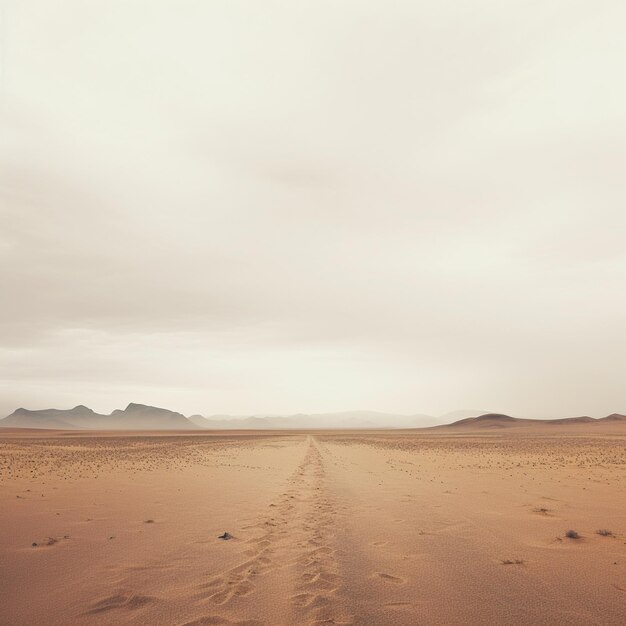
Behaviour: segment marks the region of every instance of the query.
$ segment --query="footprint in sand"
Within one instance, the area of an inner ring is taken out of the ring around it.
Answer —
[[[199,588],[206,589],[211,589],[224,585],[225,581],[223,578],[219,577],[216,578],[201,584]]]
[[[254,585],[247,581],[245,581],[236,585],[232,593],[237,596],[246,596],[250,594],[254,591]]]
[[[332,572],[326,571],[321,569],[313,572],[304,572],[300,577],[304,585],[313,585],[319,582],[323,582],[330,585],[334,587],[337,582],[340,576]]]
[[[317,579],[307,583],[304,583],[307,589],[315,591],[324,592],[336,591],[336,585],[332,582],[325,579],[322,574],[321,576],[317,578]]]
[[[291,597],[291,599],[294,605],[301,607],[307,607],[311,605],[316,598],[315,594],[307,593],[301,593]]]
[[[292,602],[297,606],[312,609],[321,608],[330,604],[331,600],[325,596],[308,593],[301,593],[292,597]]]
[[[303,582],[308,583],[312,582],[316,580],[320,577],[320,573],[305,572],[300,577]]]
[[[231,600],[235,596],[239,596],[241,597],[249,595],[254,591],[255,587],[249,581],[236,582],[229,582],[230,587],[213,594],[208,597],[216,604],[221,605],[226,603]]]
[[[85,613],[90,614],[95,614],[115,609],[120,609],[135,610],[157,600],[157,599],[151,596],[132,593],[118,593],[103,599],[93,604],[91,609]]]
[[[402,578],[385,573],[380,572],[376,574],[378,575],[377,576],[386,582],[396,584],[401,584],[405,582],[406,581]]]

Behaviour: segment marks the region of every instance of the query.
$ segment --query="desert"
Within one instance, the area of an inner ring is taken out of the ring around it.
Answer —
[[[0,626],[626,626],[626,175],[626,64],[626,1],[362,0],[354,1],[0,0]]]
[[[0,428],[0,623],[13,625],[122,624],[204,625],[391,624],[623,624],[626,604],[626,421],[509,425],[491,417],[497,428],[474,423],[415,430],[347,430],[91,432],[13,428]]]

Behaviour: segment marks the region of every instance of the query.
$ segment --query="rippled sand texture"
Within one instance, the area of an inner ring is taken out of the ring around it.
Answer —
[[[196,434],[94,434],[9,431],[0,434],[0,623],[14,625],[125,624],[209,625],[354,624],[623,624],[626,616],[626,431],[615,429],[551,432],[441,433],[420,431],[392,432],[288,432]],[[570,528],[581,536],[576,540],[565,537]],[[218,539],[227,530],[234,538]]]

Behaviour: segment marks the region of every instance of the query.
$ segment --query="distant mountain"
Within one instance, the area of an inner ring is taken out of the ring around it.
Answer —
[[[373,428],[423,427],[431,424],[435,418],[420,415],[408,416],[368,411],[357,411],[322,414],[297,414],[289,416],[266,415],[262,416],[238,416],[234,417],[221,415],[206,418],[198,413],[187,418],[182,414],[165,409],[132,403],[123,410],[116,409],[109,415],[99,414],[82,405],[66,410],[49,409],[43,410],[30,410],[21,408],[0,421],[0,427],[42,428],[51,429],[124,430],[167,430],[190,429],[256,429]]]
[[[457,410],[444,414],[437,419],[443,424],[447,424],[451,422],[458,421],[467,418],[491,413],[489,411],[483,410]]]
[[[5,427],[11,427],[45,429],[72,429],[77,427],[65,419],[71,418],[71,414],[75,409],[67,410],[69,411],[51,409],[32,411],[24,408],[19,408],[10,415],[0,421],[0,426]]]
[[[451,428],[471,429],[472,428],[488,429],[509,428],[507,427],[570,425],[615,422],[622,421],[626,422],[626,416],[619,414],[614,414],[601,418],[593,418],[588,416],[554,419],[531,419],[517,418],[503,414],[489,413],[473,417],[462,419],[455,422],[437,427],[446,429]]]
[[[182,414],[165,409],[140,404],[130,403],[124,410],[116,409],[109,415],[98,414],[87,407],[80,405],[68,410],[47,409],[43,410],[30,410],[22,408],[18,409],[10,415],[0,421],[0,427],[38,428],[49,429],[125,430],[182,430],[197,429],[195,425]]]
[[[341,429],[396,428],[414,428],[425,427],[441,423],[438,418],[426,415],[404,415],[361,410],[331,413],[309,414],[302,413],[286,416],[267,415],[245,416],[238,416],[216,415],[199,420],[200,416],[193,416],[192,420],[196,425],[212,429],[314,429],[318,428]]]
[[[490,413],[489,413],[478,416],[465,418],[454,422],[445,426],[459,427],[472,426],[479,426],[485,428],[494,428],[505,427],[515,423],[519,423],[529,421],[524,419],[516,418],[504,414]]]
[[[539,420],[539,421],[548,423],[553,424],[567,424],[588,423],[606,420],[606,418],[602,418],[596,419],[589,416],[579,416],[577,417],[563,418],[544,420]]]
[[[203,428],[201,429],[207,428],[207,422],[206,418],[201,415],[197,414],[196,414],[189,416],[187,419],[193,424],[199,428]]]
[[[476,416],[466,416],[472,411],[456,411],[440,417],[419,414],[407,415],[369,411],[350,411],[333,413],[313,414],[237,416],[217,415],[206,417],[196,414],[187,418],[183,414],[166,409],[141,404],[131,403],[124,410],[116,409],[110,415],[99,414],[82,404],[67,410],[48,409],[40,410],[19,409],[0,421],[0,427],[76,430],[190,430],[205,429],[209,430],[314,429],[402,429],[425,428],[464,429],[494,429],[543,425],[573,425],[585,423],[607,423],[626,422],[626,416],[618,413],[597,419],[587,416],[546,420],[516,418],[505,414],[487,413]],[[456,421],[449,423],[449,417],[457,417]]]
[[[109,417],[111,428],[131,428],[134,430],[148,430],[152,429],[161,430],[169,430],[196,429],[195,425],[182,414],[166,409],[149,406],[140,404],[130,403],[125,410],[114,410]]]
[[[602,418],[605,421],[611,422],[612,421],[625,421],[626,423],[626,415],[614,413]]]
[[[441,423],[441,419],[426,415],[405,415],[368,411],[353,411],[319,414],[296,414],[287,416],[271,415],[239,416],[218,415],[207,417],[197,414],[193,415],[188,418],[181,414],[165,409],[132,403],[123,410],[116,409],[109,415],[99,414],[82,405],[66,410],[48,409],[35,411],[21,408],[0,421],[0,427],[44,428],[53,429],[142,430],[213,429],[217,430],[236,429],[310,429],[321,428],[352,429],[375,428],[416,428],[429,426]]]

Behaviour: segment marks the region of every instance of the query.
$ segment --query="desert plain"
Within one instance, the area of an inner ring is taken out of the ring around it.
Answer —
[[[626,620],[626,428],[624,423],[505,428],[354,431],[159,432],[123,433],[2,429],[0,443],[0,623],[6,625],[84,625],[126,624],[187,626],[336,624],[393,625],[432,624],[624,624]]]

